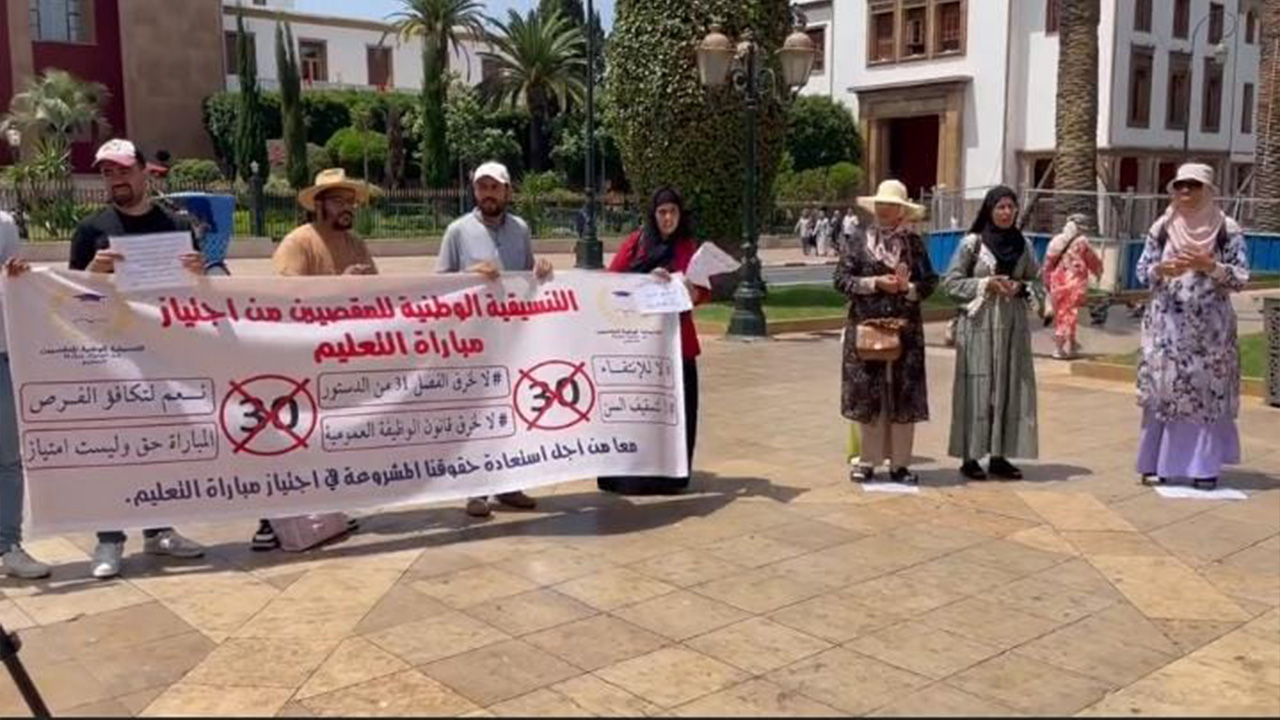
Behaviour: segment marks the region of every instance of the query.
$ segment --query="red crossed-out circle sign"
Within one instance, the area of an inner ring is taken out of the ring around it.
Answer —
[[[515,390],[515,410],[518,416],[526,425],[526,429],[563,430],[588,421],[596,401],[596,389],[584,363],[574,363],[558,360],[542,362],[526,370],[521,370]]]
[[[266,457],[283,455],[296,450],[306,448],[317,423],[316,401],[308,388],[310,380],[299,380],[279,375],[258,375],[239,381],[230,381],[230,388],[221,405],[220,424],[224,434],[232,444],[234,454],[244,453]]]

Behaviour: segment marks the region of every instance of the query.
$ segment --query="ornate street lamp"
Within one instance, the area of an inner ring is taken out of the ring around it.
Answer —
[[[777,77],[766,61],[750,30],[745,31],[736,46],[715,24],[696,49],[701,83],[709,89],[722,87],[731,77],[734,88],[744,95],[747,150],[743,210],[742,275],[734,296],[735,307],[729,323],[728,336],[738,338],[758,338],[768,335],[763,307],[764,289],[758,252],[757,202],[759,109],[762,97],[775,93],[789,99],[808,81],[816,55],[813,43],[799,23],[777,54],[782,72],[782,88],[778,87]]]
[[[603,246],[597,235],[596,176],[595,143],[595,107],[594,98],[596,62],[595,33],[595,18],[592,0],[587,0],[586,9],[587,46],[586,50],[587,70],[586,97],[586,167],[585,171],[586,217],[585,228],[575,247],[575,267],[585,269],[603,269]]]

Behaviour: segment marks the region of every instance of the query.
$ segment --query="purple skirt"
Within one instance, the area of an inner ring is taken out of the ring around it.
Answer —
[[[1155,475],[1165,478],[1218,478],[1224,465],[1237,464],[1241,459],[1239,435],[1234,419],[1224,418],[1211,425],[1196,424],[1188,422],[1162,422],[1149,411],[1144,409],[1137,464],[1138,472],[1143,475]]]

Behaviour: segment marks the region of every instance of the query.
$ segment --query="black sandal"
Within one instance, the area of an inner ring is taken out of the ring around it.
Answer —
[[[892,482],[908,485],[919,485],[919,479],[917,475],[904,466],[890,471],[890,478]]]
[[[1019,480],[1023,478],[1023,474],[1021,470],[1009,462],[1006,458],[1000,457],[992,457],[989,462],[987,471],[991,476],[1003,479],[1014,480]]]
[[[960,469],[960,473],[965,477],[971,480],[986,480],[988,476],[979,463],[975,460],[965,460]]]
[[[1193,479],[1193,486],[1195,489],[1206,490],[1215,490],[1219,479],[1215,477],[1209,478],[1197,478]]]

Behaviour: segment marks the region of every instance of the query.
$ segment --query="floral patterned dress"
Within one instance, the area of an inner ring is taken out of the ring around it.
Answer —
[[[939,282],[921,236],[914,232],[899,228],[904,249],[903,260],[909,268],[909,281],[915,287],[912,294],[885,294],[874,289],[874,277],[892,274],[894,269],[877,258],[868,250],[868,235],[858,231],[842,252],[834,277],[835,287],[850,299],[843,352],[842,415],[852,421],[871,424],[888,411],[889,422],[895,424],[919,423],[929,419],[924,336],[921,303],[932,295]],[[856,326],[863,321],[881,318],[898,318],[907,322],[900,334],[903,349],[902,356],[892,363],[862,361],[856,351]]]
[[[1249,278],[1246,242],[1238,225],[1228,218],[1216,247],[1217,268],[1211,273],[1189,272],[1171,280],[1160,277],[1154,268],[1173,254],[1171,242],[1162,242],[1164,218],[1151,227],[1137,270],[1137,278],[1151,289],[1151,299],[1142,322],[1142,347],[1138,373],[1139,404],[1143,409],[1143,426],[1138,463],[1139,473],[1164,477],[1217,478],[1222,465],[1240,462],[1239,439],[1235,421],[1239,408],[1240,372],[1236,316],[1229,295],[1243,289]]]
[[[1084,305],[1088,287],[1089,274],[1100,276],[1103,269],[1102,260],[1084,237],[1077,237],[1062,254],[1046,258],[1045,272],[1054,310],[1055,334],[1059,341],[1074,340],[1077,331],[1079,310]]]

